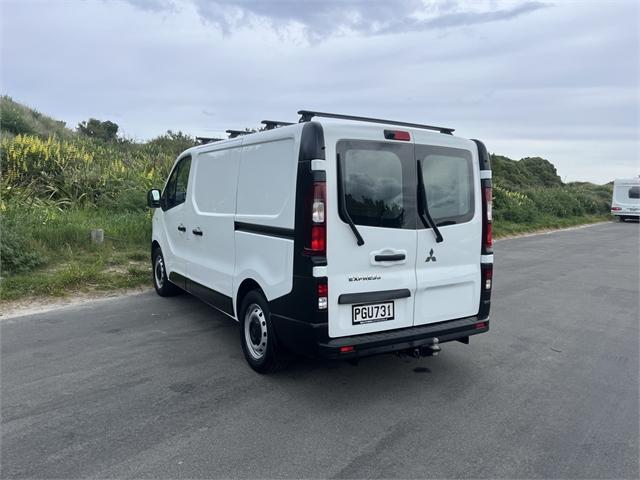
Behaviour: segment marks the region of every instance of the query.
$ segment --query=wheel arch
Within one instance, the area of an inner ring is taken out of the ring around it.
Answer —
[[[151,255],[153,255],[153,253],[157,248],[160,249],[161,249],[160,245],[158,241],[154,239],[151,243]]]
[[[260,286],[254,279],[250,278],[245,278],[241,283],[237,291],[235,298],[235,310],[236,318],[240,321],[240,314],[239,310],[243,299],[250,291],[257,290],[266,298],[263,290]]]

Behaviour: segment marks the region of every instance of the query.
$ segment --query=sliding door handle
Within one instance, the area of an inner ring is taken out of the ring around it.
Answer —
[[[177,227],[178,231],[182,232],[186,232],[186,227],[184,225],[180,225]]]
[[[196,228],[192,230],[192,232],[194,235],[201,236],[203,235],[203,231],[199,228]]]

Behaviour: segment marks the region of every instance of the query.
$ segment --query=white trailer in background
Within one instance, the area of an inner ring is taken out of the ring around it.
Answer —
[[[612,203],[611,210],[612,215],[618,216],[619,220],[623,222],[627,219],[635,218],[636,219],[640,218],[640,176],[633,178],[622,178],[614,180]]]

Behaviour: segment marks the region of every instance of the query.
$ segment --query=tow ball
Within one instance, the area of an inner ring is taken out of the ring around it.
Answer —
[[[397,352],[397,355],[401,357],[404,356],[408,356],[416,358],[422,357],[426,357],[437,356],[441,352],[441,348],[439,345],[439,339],[436,337],[434,337],[431,344],[426,345]]]

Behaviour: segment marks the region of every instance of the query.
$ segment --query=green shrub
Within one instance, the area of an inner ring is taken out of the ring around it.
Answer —
[[[22,273],[30,271],[46,263],[47,259],[45,252],[38,244],[31,239],[26,229],[21,227],[19,223],[3,218],[0,228],[0,274],[4,275],[9,274]]]

